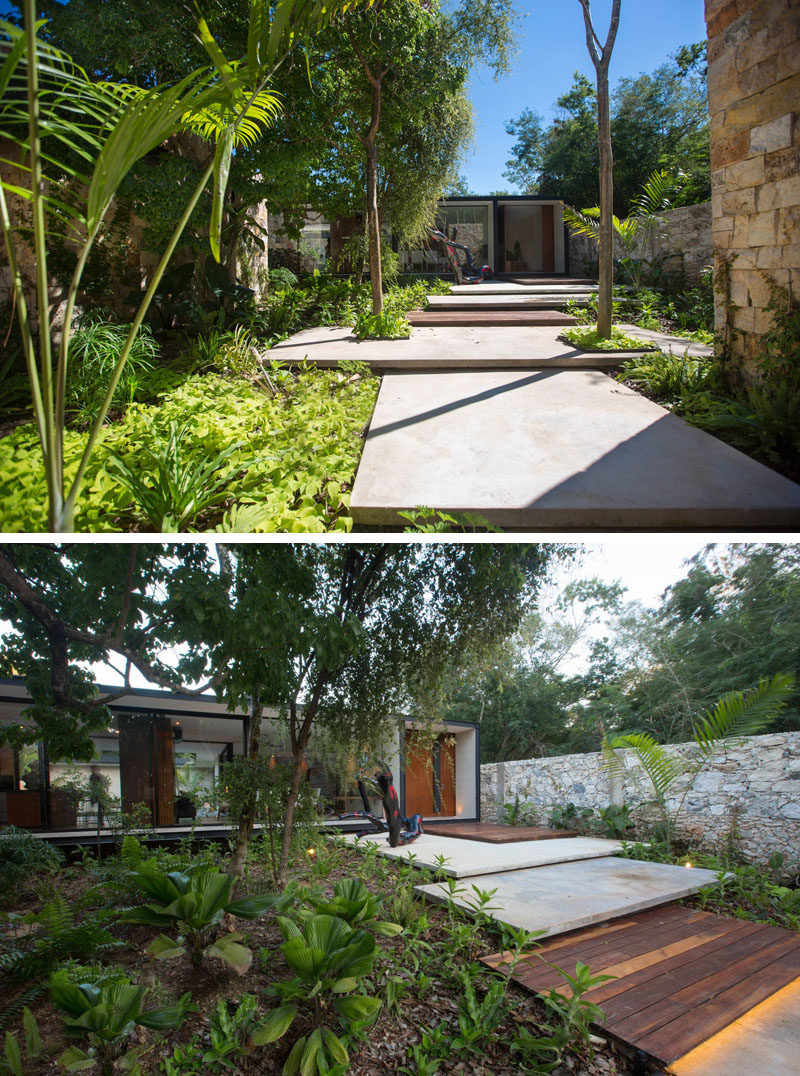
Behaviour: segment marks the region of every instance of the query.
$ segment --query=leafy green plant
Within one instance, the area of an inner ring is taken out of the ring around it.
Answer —
[[[25,830],[12,826],[0,830],[0,901],[5,904],[13,904],[18,898],[20,891],[43,877],[51,876],[56,873],[63,862],[63,854],[57,849]]]
[[[236,467],[224,466],[244,444],[236,441],[209,459],[194,458],[184,443],[194,422],[190,416],[180,427],[176,421],[170,422],[163,438],[155,426],[151,426],[153,447],[144,447],[135,460],[112,451],[108,452],[106,469],[132,497],[150,527],[156,532],[175,532],[188,530],[204,512],[227,503],[232,499],[231,484],[239,473],[261,462],[259,457],[236,460]]]
[[[599,819],[606,833],[610,838],[623,839],[627,831],[633,828],[633,823],[630,818],[629,808],[627,804],[620,805],[610,804],[598,811]]]
[[[687,394],[714,388],[718,381],[717,367],[711,359],[693,358],[686,354],[682,356],[659,352],[654,355],[627,361],[621,365],[618,380],[628,381],[642,388],[645,392],[667,401],[679,401]]]
[[[235,1010],[230,1012],[228,1001],[221,999],[211,1014],[208,1032],[209,1043],[205,1046],[196,1033],[188,1043],[174,1047],[172,1057],[164,1059],[163,1070],[166,1076],[205,1076],[209,1074],[226,1072],[236,1067],[236,1059],[249,1052],[249,1037],[259,1024],[259,1015],[255,996],[246,993],[240,999]]]
[[[770,680],[763,679],[752,691],[727,693],[694,724],[695,757],[685,760],[658,743],[648,733],[635,733],[604,740],[602,765],[612,779],[623,780],[630,775],[646,801],[654,803],[660,815],[667,846],[671,848],[675,823],[697,776],[721,746],[738,738],[756,734],[769,724],[784,705],[791,692],[794,682],[791,676],[778,674]],[[683,781],[683,793],[671,804],[670,797],[678,781]],[[620,753],[621,749],[631,751],[636,765],[630,767]]]
[[[410,337],[411,328],[406,318],[399,312],[384,311],[377,314],[362,312],[357,316],[354,327],[354,334],[359,340],[368,339],[404,339]]]
[[[655,349],[653,343],[625,334],[619,327],[613,326],[610,337],[602,337],[593,325],[576,325],[561,331],[558,338],[582,350],[589,351],[623,351],[627,350],[650,351]]]
[[[264,1025],[253,1034],[253,1042],[258,1045],[276,1041],[287,1033],[300,1013],[300,1006],[307,1007],[311,1030],[296,1039],[283,1068],[284,1076],[293,1076],[298,1072],[310,1076],[350,1063],[345,1042],[328,1026],[334,1020],[349,1034],[373,1020],[381,1006],[380,999],[355,992],[372,967],[377,955],[375,939],[369,932],[353,929],[338,916],[312,915],[300,928],[290,919],[279,917],[278,922],[285,940],[282,947],[286,961],[295,974],[288,982],[275,984],[273,991],[280,996],[283,1004],[271,1012]]]
[[[158,959],[169,959],[189,953],[192,963],[199,965],[204,957],[220,959],[242,976],[252,963],[252,951],[241,943],[243,936],[239,933],[219,934],[226,914],[244,918],[258,918],[274,907],[275,898],[268,893],[230,900],[234,877],[207,865],[191,868],[184,872],[165,873],[145,864],[140,870],[132,872],[132,878],[139,889],[151,898],[151,903],[126,911],[122,917],[123,921],[178,929],[178,941],[161,934],[151,944],[148,951]]]
[[[280,266],[269,270],[269,280],[270,288],[276,290],[287,290],[296,287],[299,282],[297,277],[292,271],[285,267]]]
[[[67,410],[77,410],[78,417],[91,419],[101,403],[108,384],[127,340],[131,326],[114,324],[101,320],[83,320],[71,334],[70,358],[74,375],[69,379],[66,402]],[[160,351],[148,327],[143,324],[138,330],[129,349],[128,358],[118,380],[110,406],[131,402],[141,374],[152,369]]]
[[[512,803],[505,803],[503,806],[504,824],[511,826],[515,826],[522,825],[529,821],[532,816],[534,809],[533,804],[525,801],[520,801],[518,794]]]
[[[335,886],[333,899],[323,900],[308,896],[307,900],[316,914],[333,916],[343,919],[351,928],[366,929],[377,935],[392,936],[402,933],[402,928],[399,924],[376,919],[380,908],[380,903],[360,879],[351,878],[338,881]],[[297,914],[301,920],[307,921],[312,915],[300,909]]]
[[[63,1019],[66,1034],[76,1037],[88,1037],[90,1045],[87,1052],[75,1046],[67,1048],[58,1060],[60,1065],[67,1073],[91,1070],[99,1060],[103,1073],[110,1073],[116,1060],[122,1055],[126,1042],[138,1025],[156,1030],[164,1030],[178,1027],[190,1011],[199,1011],[190,1001],[190,993],[184,994],[175,1005],[162,1009],[144,1010],[144,1003],[148,990],[129,982],[98,985],[93,983],[74,985],[64,976],[56,973],[51,977],[50,988],[53,1003],[67,1015]],[[126,1068],[137,1073],[136,1060],[142,1049],[135,1047],[125,1053]]]
[[[495,526],[478,513],[459,513],[451,514],[443,511],[422,506],[418,506],[413,509],[398,511],[397,515],[408,521],[411,525],[404,530],[408,533],[418,532],[427,533],[462,531],[467,532],[485,532],[502,533],[501,528]]]
[[[494,1040],[496,1030],[507,1015],[507,981],[494,977],[480,1002],[476,996],[475,977],[470,967],[461,970],[462,991],[459,1003],[458,1021],[459,1033],[452,1041],[452,1049],[459,1053],[468,1054],[480,1054],[484,1051],[486,1044]]]
[[[565,805],[553,805],[550,812],[549,825],[554,828],[566,830],[575,827],[579,827],[588,821],[593,816],[594,812],[592,808],[578,808],[574,803],[570,802]]]
[[[24,1063],[36,1061],[42,1055],[42,1042],[37,1022],[30,1009],[25,1005],[23,1012],[24,1043],[22,1047],[11,1032],[6,1032],[3,1051],[0,1055],[0,1073],[7,1073],[11,1076],[24,1076],[27,1067]]]

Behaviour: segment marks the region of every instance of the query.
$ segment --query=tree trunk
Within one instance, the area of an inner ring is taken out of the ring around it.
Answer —
[[[600,215],[598,241],[599,253],[597,332],[603,339],[611,336],[613,271],[613,161],[610,126],[608,75],[610,60],[619,24],[621,0],[613,0],[609,30],[605,45],[601,46],[592,23],[590,7],[590,0],[579,0],[583,13],[587,47],[596,71],[598,107],[598,135],[600,170]]]
[[[382,80],[378,77],[373,86],[373,118],[366,144],[367,207],[369,228],[369,264],[373,314],[380,314],[383,310],[382,271],[380,241],[380,223],[377,198],[377,148],[376,139],[380,113]]]
[[[598,131],[600,174],[600,200],[599,253],[599,277],[597,331],[602,338],[610,338],[612,325],[613,283],[613,246],[614,242],[613,219],[613,158],[611,138],[607,65],[602,72],[598,70],[597,84],[598,94]]]
[[[253,830],[256,807],[256,790],[252,788],[250,794],[249,801],[239,821],[234,848],[229,867],[229,873],[238,878],[243,874]],[[264,707],[257,689],[250,705],[250,722],[248,752],[248,759],[255,761],[259,758],[261,734],[261,722]]]
[[[294,814],[303,775],[303,765],[308,738],[308,734],[299,741],[294,753],[294,764],[291,783],[284,820],[284,827],[278,876],[276,880],[278,890],[282,891],[286,884],[286,878],[291,847]]]

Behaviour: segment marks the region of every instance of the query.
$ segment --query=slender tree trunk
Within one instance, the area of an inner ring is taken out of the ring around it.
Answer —
[[[296,703],[291,703],[290,730],[294,763],[291,782],[284,820],[284,827],[280,861],[276,886],[281,890],[285,887],[292,837],[294,814],[303,775],[303,765],[305,754],[323,685],[322,677],[320,676],[309,701],[299,733],[295,733],[297,718]]]
[[[605,339],[611,335],[612,309],[613,267],[613,159],[611,139],[608,76],[610,60],[619,24],[621,0],[613,0],[609,31],[605,44],[602,48],[592,23],[590,7],[590,0],[579,0],[583,13],[588,51],[596,70],[598,109],[598,136],[600,171],[600,216],[598,242],[599,252],[598,312],[597,329],[599,335]]]
[[[380,222],[377,201],[377,148],[374,137],[367,148],[367,196],[369,231],[369,264],[373,314],[380,314],[383,310],[382,268],[380,242]]]
[[[250,794],[249,801],[239,821],[234,848],[229,867],[229,873],[236,877],[242,877],[252,835],[256,810],[256,790],[252,788]],[[248,752],[248,758],[254,762],[258,759],[260,750],[261,724],[264,707],[258,689],[255,690],[250,708],[250,722]]]

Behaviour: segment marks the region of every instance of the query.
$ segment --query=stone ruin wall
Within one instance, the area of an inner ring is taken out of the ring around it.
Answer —
[[[775,850],[783,854],[788,864],[800,862],[800,732],[750,737],[721,751],[697,777],[678,818],[677,833],[696,846],[718,851],[725,847],[734,829],[739,833],[738,846],[747,860],[764,864]],[[590,753],[481,765],[481,817],[483,821],[502,820],[502,803],[532,803],[531,822],[546,825],[552,806],[570,803],[598,810],[613,802],[639,805],[643,799],[630,776],[613,792],[607,775],[602,771],[600,753]],[[694,744],[671,745],[667,750],[684,758],[691,756]],[[669,801],[675,806],[683,792],[683,787]],[[634,753],[627,751],[621,753],[630,765]]]
[[[771,325],[769,281],[797,294],[800,278],[800,3],[796,0],[704,0],[708,38],[708,88],[711,131],[713,238],[716,273],[716,326],[745,372],[752,375],[764,350],[761,338]]]
[[[704,267],[713,263],[711,203],[702,203],[697,205],[677,208],[663,214],[664,225],[661,237],[652,237],[636,255],[649,261],[659,259],[664,281],[692,288],[698,284]],[[569,269],[572,276],[597,276],[597,245],[590,237],[569,235]],[[614,258],[623,258],[627,254],[615,236]],[[649,274],[645,273],[645,280],[649,280]]]

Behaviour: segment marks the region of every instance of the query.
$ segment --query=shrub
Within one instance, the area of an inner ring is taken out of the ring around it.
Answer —
[[[269,270],[269,285],[271,290],[287,290],[297,287],[299,282],[297,277],[292,271],[285,267],[277,267]]]
[[[53,875],[63,863],[63,854],[57,849],[26,831],[13,826],[0,830],[0,901],[7,904],[13,904],[20,892],[25,886],[41,880],[43,876]]]
[[[67,386],[67,409],[76,411],[79,417],[92,417],[102,401],[113,370],[123,349],[131,325],[118,325],[97,319],[97,321],[85,321],[74,330],[70,344],[70,373]],[[133,399],[142,375],[153,368],[159,349],[148,327],[143,325],[140,329],[123,370],[113,397],[112,405],[127,404]]]

